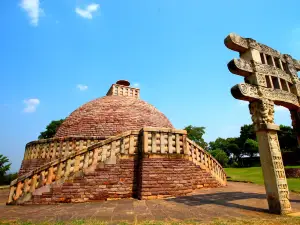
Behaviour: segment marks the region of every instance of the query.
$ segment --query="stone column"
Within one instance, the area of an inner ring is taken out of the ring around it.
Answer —
[[[289,200],[289,194],[287,182],[283,163],[278,139],[277,132],[280,127],[274,124],[274,102],[266,99],[262,99],[250,103],[249,107],[254,127],[258,141],[261,164],[263,172],[265,186],[270,213],[285,214],[291,211],[291,206]]]
[[[300,114],[299,110],[295,110],[297,109],[293,110],[290,110],[291,117],[292,121],[292,125],[297,137],[298,145],[299,148],[300,146]]]

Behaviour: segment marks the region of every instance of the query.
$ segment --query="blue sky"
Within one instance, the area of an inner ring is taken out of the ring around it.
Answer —
[[[206,127],[205,141],[211,141],[219,137],[239,136],[240,125],[251,123],[247,105],[231,97],[230,89],[233,85],[243,82],[243,78],[230,73],[227,68],[227,63],[238,54],[227,49],[222,41],[231,31],[245,37],[251,37],[276,49],[283,53],[289,53],[300,60],[300,33],[299,0],[289,0],[288,4],[279,0],[254,0],[250,1],[226,0],[213,0],[209,1],[195,0],[178,1],[174,0],[154,0],[150,1],[128,0],[3,0],[0,3],[0,72],[1,76],[0,103],[1,138],[0,153],[9,157],[12,162],[12,171],[18,171],[23,156],[25,144],[30,141],[36,140],[39,134],[51,120],[63,118],[84,103],[98,97],[104,96],[111,84],[120,79],[126,79],[141,88],[141,98],[154,105],[168,117],[176,128],[182,128],[189,124]],[[276,108],[276,123],[291,125],[289,112],[282,108]]]

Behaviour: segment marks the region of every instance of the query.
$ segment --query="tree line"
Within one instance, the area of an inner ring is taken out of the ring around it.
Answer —
[[[207,143],[204,141],[203,136],[205,133],[205,127],[200,127],[188,126],[184,128],[187,132],[188,138],[194,141],[200,146],[207,151],[219,161],[222,166],[240,167],[249,166],[249,163],[253,162],[254,158],[259,159],[257,156],[258,152],[258,144],[255,132],[252,124],[245,124],[240,129],[240,135],[236,137],[223,138],[219,137],[214,141]],[[282,153],[283,152],[293,152],[298,151],[297,137],[294,131],[290,126],[280,125],[280,131],[278,131],[278,138]]]

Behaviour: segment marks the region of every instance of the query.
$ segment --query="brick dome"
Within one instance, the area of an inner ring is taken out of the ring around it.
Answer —
[[[167,117],[153,106],[144,101],[134,97],[122,96],[115,96],[111,95],[96,99],[81,106],[69,115],[59,128],[55,136],[55,137],[78,136],[101,136],[105,137],[112,136],[130,130],[137,130],[146,126],[151,127],[174,128]]]

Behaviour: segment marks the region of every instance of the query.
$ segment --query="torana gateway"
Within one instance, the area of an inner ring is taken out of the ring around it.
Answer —
[[[151,199],[185,195],[198,188],[207,187],[216,187],[226,185],[226,176],[221,165],[208,153],[188,138],[185,130],[175,130],[167,118],[153,106],[139,99],[140,89],[131,87],[128,81],[121,80],[112,85],[105,97],[99,98],[85,104],[73,112],[63,123],[58,130],[54,138],[30,142],[26,145],[24,157],[18,178],[11,183],[9,196],[7,204],[35,204],[69,202],[83,202],[97,200],[104,200],[133,197],[141,199]]]
[[[273,49],[250,38],[244,38],[238,35],[232,33],[225,38],[225,45],[230,49],[239,52],[240,58],[232,60],[228,64],[229,70],[233,73],[245,77],[245,83],[235,85],[231,90],[232,95],[238,99],[249,101],[249,109],[258,141],[260,157],[270,212],[281,214],[285,214],[291,212],[291,207],[289,199],[289,192],[283,163],[277,133],[279,127],[274,122],[274,104],[284,106],[290,110],[292,120],[292,124],[297,134],[298,143],[300,143],[300,81],[298,77],[297,71],[300,71],[300,61],[294,59],[289,55],[281,53]]]

